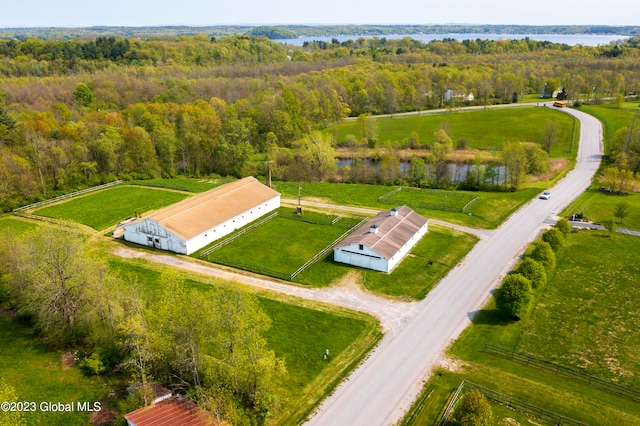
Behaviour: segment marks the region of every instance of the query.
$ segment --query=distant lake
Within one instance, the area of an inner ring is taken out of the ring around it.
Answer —
[[[379,35],[375,36],[371,35],[358,35],[318,37],[302,37],[291,39],[278,39],[273,41],[298,46],[302,46],[304,42],[321,41],[331,42],[334,38],[341,42],[349,40],[355,40],[361,37],[369,39],[376,37],[390,39],[399,39],[407,37],[427,43],[436,40],[441,40],[445,38],[455,39],[459,41],[480,39],[485,40],[497,40],[514,39],[518,40],[528,38],[533,40],[546,41],[571,45],[595,46],[608,44],[613,41],[626,40],[629,36],[610,34],[605,35],[575,34],[518,34],[462,33],[453,33],[451,34],[427,34]]]

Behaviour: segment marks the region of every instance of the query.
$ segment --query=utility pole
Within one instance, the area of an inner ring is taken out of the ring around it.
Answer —
[[[270,188],[272,188],[271,179],[271,163],[273,162],[272,160],[265,161],[266,165],[267,163],[267,186]]]

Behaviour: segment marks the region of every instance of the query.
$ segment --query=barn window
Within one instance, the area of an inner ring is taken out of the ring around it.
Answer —
[[[363,244],[359,244],[359,250],[363,250],[364,248]]]

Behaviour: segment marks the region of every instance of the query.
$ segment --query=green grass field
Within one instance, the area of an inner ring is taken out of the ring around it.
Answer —
[[[0,233],[4,231],[8,231],[12,232],[17,235],[36,229],[38,225],[35,223],[19,218],[8,216],[0,217]]]
[[[86,196],[71,199],[65,202],[36,210],[35,214],[43,216],[72,221],[86,225],[97,230],[102,230],[130,217],[134,217],[136,213],[143,213],[158,209],[175,203],[184,199],[185,195],[175,192],[128,186],[120,186],[102,191],[96,192]]]
[[[528,186],[516,192],[485,192],[420,190],[414,189],[416,198],[424,196],[432,199],[440,197],[440,202],[444,203],[444,196],[454,194],[453,197],[463,197],[470,200],[475,196],[479,196],[479,200],[475,202],[464,212],[455,212],[422,208],[414,206],[415,211],[429,218],[439,219],[476,228],[496,228],[501,223],[512,213],[529,200],[536,198],[546,186],[547,182],[540,182]],[[397,187],[377,185],[351,184],[335,184],[324,182],[299,183],[289,182],[275,182],[274,187],[282,194],[282,198],[297,199],[298,185],[302,188],[301,194],[304,200],[324,202],[333,204],[372,208],[381,210],[391,208],[391,204],[378,201],[378,198],[388,193]]]
[[[299,424],[312,407],[320,401],[373,346],[381,336],[377,321],[368,316],[336,308],[318,307],[308,303],[305,307],[298,301],[295,305],[272,294],[258,294],[260,305],[273,321],[271,327],[266,334],[267,341],[278,357],[284,358],[289,373],[284,386],[287,392],[283,403],[284,407],[275,424]],[[134,283],[148,299],[152,300],[159,291],[158,287],[159,269],[151,269],[147,266],[160,268],[154,265],[147,265],[139,261],[110,260],[111,267],[121,275],[128,277],[127,282]],[[234,284],[215,280],[202,281],[201,277],[189,275],[186,280],[187,286],[204,292],[209,291],[218,286],[229,286]],[[324,360],[323,355],[326,348],[330,349],[330,360]]]
[[[607,143],[618,129],[624,127],[630,127],[633,120],[634,116],[639,110],[640,103],[636,102],[631,103],[624,103],[622,108],[617,108],[617,106],[612,104],[590,105],[584,105],[580,107],[581,111],[591,114],[600,120],[603,124],[605,140]]]
[[[640,231],[640,194],[636,193],[625,195],[614,195],[599,190],[600,185],[594,184],[566,208],[562,213],[563,216],[568,216],[574,213],[584,213],[587,219],[595,223],[603,223],[610,219],[615,219],[617,227],[631,229]],[[629,207],[629,215],[624,219],[622,224],[613,216],[616,206],[620,203],[627,203]]]
[[[233,261],[233,265],[241,268],[256,267],[265,269],[264,273],[269,274],[273,272],[289,275],[294,272],[305,263],[360,221],[360,219],[342,218],[333,225],[312,223],[296,219],[292,209],[280,208],[280,215],[274,218],[218,249],[205,258],[227,264],[229,259]],[[310,220],[329,221],[335,217],[313,212],[304,212],[302,217]],[[199,257],[199,252],[193,255]],[[201,251],[207,251],[206,247]]]
[[[170,189],[195,193],[204,192],[213,188],[236,180],[235,178],[191,178],[177,177],[179,178],[165,179],[139,180],[127,182],[127,184],[132,185],[146,186],[153,187]]]
[[[430,224],[429,231],[396,268],[389,274],[372,271],[367,271],[333,261],[333,251],[321,260],[299,275],[294,281],[316,287],[327,286],[342,278],[350,272],[356,274],[354,280],[362,283],[368,290],[382,295],[411,300],[421,300],[432,289],[447,272],[455,266],[460,259],[469,252],[478,240],[470,234],[464,234],[456,231],[453,237],[450,229],[436,225]],[[432,265],[427,265],[428,258],[432,260]]]
[[[535,308],[528,317],[516,323],[509,321],[496,311],[492,301],[474,318],[473,323],[453,345],[450,354],[454,358],[455,372],[444,371],[442,376],[434,375],[425,388],[432,395],[425,399],[423,409],[414,424],[432,424],[449,393],[464,379],[488,387],[591,425],[640,424],[640,406],[629,400],[547,372],[482,352],[484,344],[489,343],[526,353],[566,366],[583,370],[588,373],[627,386],[640,389],[640,360],[637,355],[640,348],[637,331],[640,326],[640,294],[635,289],[640,272],[640,238],[617,234],[608,237],[607,232],[583,231],[570,235],[567,246],[559,253],[556,272],[546,286],[536,292]]]
[[[390,274],[373,271],[363,271],[363,283],[367,289],[377,293],[416,300],[422,300],[434,286],[470,251],[478,240],[472,235],[459,232],[452,233],[450,229],[430,224],[428,234],[422,239]],[[427,265],[429,260],[433,261],[431,265]]]
[[[40,342],[31,329],[0,314],[0,379],[3,379],[14,388],[19,401],[36,401],[37,411],[23,414],[27,425],[88,425],[89,414],[80,412],[61,413],[57,412],[43,412],[39,408],[41,402],[60,402],[65,404],[77,401],[88,401],[92,403],[101,399],[108,390],[106,383],[98,378],[87,378],[76,368],[63,366],[61,354],[50,350]]]
[[[379,145],[384,146],[390,143],[408,141],[413,131],[418,134],[420,143],[431,144],[434,132],[441,128],[445,122],[451,130],[451,135],[455,145],[460,138],[466,138],[468,148],[483,150],[499,151],[506,142],[543,142],[547,129],[547,123],[556,123],[558,142],[552,149],[551,157],[567,157],[574,131],[574,119],[552,108],[532,107],[520,107],[469,111],[456,111],[448,113],[426,114],[419,116],[412,116],[375,119],[377,123]],[[343,142],[348,134],[361,138],[361,132],[356,121],[347,121],[331,127],[326,131],[333,133],[338,143]]]
[[[422,189],[403,187],[400,191],[387,193],[381,201],[394,206],[406,205],[414,209],[418,208],[432,210],[440,210],[458,212],[463,212],[465,207],[469,205],[474,199],[479,198],[479,194],[465,191],[447,191],[431,189]]]

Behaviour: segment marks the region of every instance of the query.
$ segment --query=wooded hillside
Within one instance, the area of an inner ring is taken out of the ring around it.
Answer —
[[[274,150],[285,149],[284,166],[302,163],[304,157],[298,149],[304,136],[350,116],[365,114],[389,114],[433,108],[510,103],[516,96],[541,93],[543,87],[556,90],[562,87],[570,99],[583,102],[640,92],[639,38],[599,47],[573,46],[530,40],[444,40],[424,43],[408,38],[392,40],[380,38],[310,43],[302,47],[285,46],[262,37],[240,35],[217,37],[198,35],[190,37],[141,39],[105,37],[51,41],[36,39],[0,41],[0,205],[6,210],[31,201],[120,178],[216,174],[238,176],[265,173],[263,160],[273,158]],[[297,179],[316,179],[315,173],[297,175]]]

